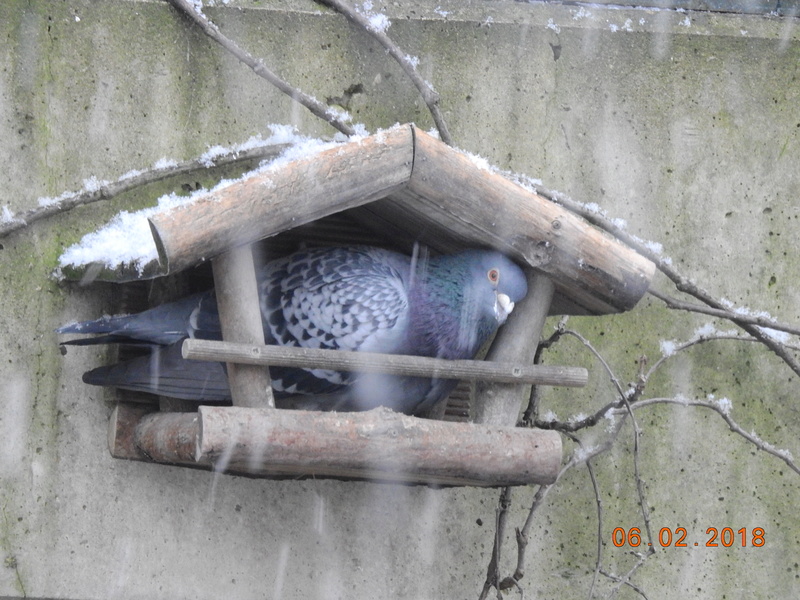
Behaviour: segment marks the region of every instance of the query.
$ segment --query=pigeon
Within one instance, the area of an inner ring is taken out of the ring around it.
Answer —
[[[308,248],[264,264],[256,273],[265,341],[272,345],[412,355],[452,359],[473,358],[527,293],[526,277],[520,267],[497,251],[469,250],[449,255],[412,257],[371,246]],[[221,340],[221,331],[214,292],[206,291],[132,315],[112,316],[63,326],[55,331],[60,334],[101,334],[95,337],[74,339],[63,343],[78,345],[113,343],[143,344],[151,348],[151,354],[86,372],[83,379],[87,384],[116,387],[199,401],[226,401],[231,399],[224,364],[182,359],[180,348],[185,337]],[[273,389],[280,406],[320,410],[368,410],[381,405],[406,414],[421,414],[446,398],[457,382],[444,379],[280,367],[270,367]]]

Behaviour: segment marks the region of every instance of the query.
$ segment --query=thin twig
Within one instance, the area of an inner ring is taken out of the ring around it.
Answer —
[[[524,576],[526,557],[526,553],[529,537],[530,528],[533,522],[533,515],[542,503],[550,488],[550,485],[541,485],[534,496],[524,526],[515,530],[517,545],[517,564],[513,575],[505,578],[499,583],[498,588],[501,592],[513,586],[517,586],[520,590],[519,582]]]
[[[643,598],[647,600],[647,596],[644,591],[635,584],[628,579],[619,576],[609,572],[605,570],[601,570],[600,573],[606,577],[612,580],[620,583],[626,585],[635,591]],[[618,590],[612,590],[612,594],[615,596]],[[638,564],[633,568],[637,569],[642,565]],[[632,575],[632,571],[628,573]]]
[[[775,448],[755,434],[745,431],[730,415],[727,409],[716,403],[679,398],[661,397],[642,400],[632,406],[636,410],[655,404],[675,404],[685,406],[695,406],[705,408],[717,412],[727,424],[731,431],[741,436],[761,450],[778,458],[800,476],[800,467],[794,461],[793,457],[788,451]]]
[[[602,542],[603,528],[603,505],[598,483],[594,473],[594,470],[591,464],[591,459],[586,459],[585,462],[592,485],[595,496],[595,500],[597,507],[597,514],[598,518],[597,525],[597,541],[595,570],[593,576],[589,594],[589,600],[593,598],[598,576],[602,567],[602,550],[603,546]],[[585,449],[581,440],[572,434],[565,434],[571,439],[579,445],[581,449]]]
[[[584,336],[573,330],[565,330],[561,333],[564,335],[569,335],[579,340],[595,357],[601,364],[608,375],[617,392],[621,397],[625,397],[625,392],[620,381],[614,373],[610,366],[597,349]]]
[[[526,427],[533,427],[534,423],[538,416],[538,408],[541,391],[541,386],[532,385],[528,404],[520,421],[519,426]],[[559,341],[565,330],[566,322],[569,316],[563,316],[559,322],[554,333],[546,340],[541,341],[538,346],[534,357],[533,364],[537,365],[541,363],[543,353]]]
[[[744,314],[728,309],[718,309],[682,301],[662,293],[651,288],[647,291],[655,297],[661,300],[666,304],[668,308],[703,314],[729,320],[738,323],[751,324],[788,333],[795,335],[800,335],[800,327],[776,321],[773,319],[761,316]]]
[[[595,500],[597,505],[597,536],[596,563],[589,594],[589,600],[593,598],[598,576],[602,563],[602,553],[603,545],[602,541],[603,529],[603,506],[598,483],[590,460],[586,460],[586,465],[592,484],[595,496]]]
[[[275,144],[240,150],[236,150],[216,156],[212,159],[198,158],[164,167],[157,167],[128,176],[126,175],[113,182],[104,183],[44,204],[36,208],[14,216],[13,220],[0,223],[0,238],[38,221],[55,215],[64,213],[77,207],[112,199],[119,195],[140,187],[169,178],[212,167],[220,167],[253,160],[275,157],[289,145],[287,144]]]
[[[495,536],[491,560],[487,569],[487,577],[478,600],[485,600],[492,588],[498,589],[499,596],[499,569],[502,545],[504,536],[508,510],[511,504],[511,487],[504,487],[501,492],[498,507],[496,511],[496,519]]]
[[[664,355],[658,359],[644,376],[646,380],[649,380],[657,369],[661,367],[667,360],[673,357],[679,352],[700,344],[715,341],[726,341],[724,340],[734,341],[756,343],[760,341],[750,337],[739,335],[723,334],[702,335],[696,338],[680,344],[674,347],[670,353]]]
[[[645,492],[645,485],[641,474],[639,462],[640,456],[640,446],[641,430],[633,412],[632,403],[638,400],[643,392],[646,382],[644,374],[644,369],[646,365],[646,358],[642,357],[639,362],[640,370],[638,380],[631,394],[622,394],[621,398],[632,421],[634,436],[633,461],[634,469],[634,474],[641,511],[649,543],[649,555],[655,552],[653,541],[648,504]]]
[[[411,58],[399,48],[383,30],[374,26],[366,16],[355,9],[343,0],[317,0],[317,1],[334,9],[362,28],[375,38],[386,50],[388,54],[396,60],[420,93],[432,116],[441,140],[448,145],[452,145],[452,140],[439,105],[439,94],[419,74]]]
[[[175,7],[184,13],[210,37],[224,47],[240,61],[249,67],[258,75],[266,80],[292,99],[305,107],[314,115],[327,122],[336,129],[349,137],[356,133],[353,127],[339,119],[331,108],[311,96],[306,94],[294,87],[274,73],[259,60],[243,49],[235,42],[223,34],[216,25],[212,22],[188,0],[167,0]]]

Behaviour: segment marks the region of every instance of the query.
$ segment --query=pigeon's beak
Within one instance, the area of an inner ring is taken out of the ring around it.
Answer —
[[[514,308],[515,304],[508,295],[501,293],[496,293],[495,314],[499,324],[502,325]]]

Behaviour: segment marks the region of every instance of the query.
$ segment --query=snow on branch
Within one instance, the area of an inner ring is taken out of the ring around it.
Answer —
[[[130,170],[114,181],[99,180],[93,176],[85,180],[83,189],[72,192],[65,192],[54,198],[39,198],[37,207],[19,214],[14,214],[7,206],[3,206],[0,221],[0,238],[43,219],[66,212],[77,207],[112,199],[122,194],[143,186],[165,179],[208,168],[225,166],[257,159],[266,159],[277,156],[287,145],[274,131],[272,136],[265,140],[256,135],[246,142],[227,148],[216,146],[197,158],[188,161],[178,162],[163,158],[156,162],[151,168],[143,170]]]

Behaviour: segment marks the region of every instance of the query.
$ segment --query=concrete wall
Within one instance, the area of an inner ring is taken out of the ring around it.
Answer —
[[[50,276],[62,250],[121,210],[149,202],[165,190],[153,188],[38,223],[0,242],[0,596],[46,598],[477,598],[491,553],[497,491],[472,489],[437,490],[352,482],[254,480],[110,459],[104,439],[112,394],[82,385],[79,373],[106,360],[103,350],[79,349],[60,355],[53,326],[112,310],[109,288],[60,284]],[[375,3],[392,18],[391,36],[420,61],[420,72],[438,89],[456,144],[505,169],[526,173],[584,202],[595,202],[639,237],[661,242],[675,265],[717,295],[794,323],[799,320],[797,234],[800,227],[800,39],[797,19],[502,2],[441,2]],[[232,144],[266,131],[268,123],[292,123],[309,136],[333,133],[200,34],[164,2],[153,0],[5,0],[0,6],[0,204],[17,213],[36,206],[38,198],[80,188],[86,178],[113,179],[133,168],[145,168],[161,158],[189,159],[217,144]],[[686,527],[688,548],[660,548],[632,578],[649,598],[786,598],[798,596],[799,476],[778,459],[750,446],[710,410],[657,405],[637,413],[643,434],[640,466],[654,529]],[[349,106],[354,118],[372,129],[408,121],[432,125],[422,103],[384,51],[341,18],[305,1],[235,0],[206,11],[226,32],[290,81],[319,98],[339,95],[353,83],[366,87]],[[717,341],[672,358],[649,385],[647,396],[728,397],[737,421],[776,446],[800,454],[797,377],[757,344]],[[597,507],[586,468],[577,468],[552,489],[534,522],[523,587],[528,598],[589,597],[597,542]],[[635,380],[640,356],[658,359],[661,340],[686,339],[708,319],[668,311],[647,298],[626,315],[568,321],[598,347],[623,383]],[[604,569],[623,575],[637,562],[630,549],[611,545],[612,529],[642,526],[633,475],[631,429],[626,427],[613,451],[594,460],[603,506]],[[586,390],[548,392],[542,408],[561,417],[592,412],[614,397],[600,364],[574,340],[563,342],[547,360],[591,367],[593,382]],[[764,547],[705,548],[708,527],[765,528]],[[521,527],[534,490],[516,489],[508,524]],[[504,550],[503,573],[514,570],[513,534]],[[581,435],[588,445],[604,439],[605,423]],[[606,595],[616,584],[601,576],[596,588]],[[624,586],[617,598],[640,597]]]

